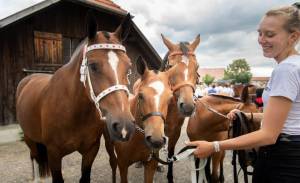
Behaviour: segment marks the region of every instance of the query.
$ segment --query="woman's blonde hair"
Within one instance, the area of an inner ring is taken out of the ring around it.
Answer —
[[[294,4],[293,6],[286,6],[274,9],[269,10],[265,15],[268,16],[282,16],[286,18],[286,22],[284,26],[285,29],[289,32],[300,31],[300,17],[299,12],[298,5]]]

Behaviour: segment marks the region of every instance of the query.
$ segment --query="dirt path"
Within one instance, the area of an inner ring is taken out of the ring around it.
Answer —
[[[31,163],[29,157],[29,151],[26,145],[22,142],[15,142],[2,145],[0,145],[0,183],[17,183],[30,182],[32,176]],[[111,170],[109,165],[108,156],[105,150],[104,144],[102,139],[100,149],[92,168],[92,173],[91,182],[96,183],[107,183],[111,182]],[[79,182],[80,175],[80,171],[81,157],[79,153],[75,152],[67,156],[63,159],[63,175],[66,183],[72,183]],[[190,182],[189,163],[185,161],[179,162],[174,165],[174,178],[176,183],[186,183]],[[138,169],[133,166],[130,166],[128,178],[131,183],[143,183],[143,169]],[[230,151],[227,155],[224,168],[225,174],[225,179],[228,183],[232,182],[232,168],[230,158]],[[164,173],[155,173],[155,183],[166,183],[166,170]],[[182,147],[183,141],[187,139],[186,135],[182,133],[176,152]],[[119,174],[116,181],[119,182]],[[51,180],[47,180],[46,182],[51,182]]]

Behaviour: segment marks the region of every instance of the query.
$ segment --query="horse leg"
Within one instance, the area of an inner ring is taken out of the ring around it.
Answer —
[[[153,160],[146,162],[144,166],[144,183],[153,183],[153,180],[156,169],[158,165],[158,162]]]
[[[90,181],[91,171],[92,165],[98,152],[100,144],[100,138],[96,141],[97,142],[90,147],[85,153],[82,153],[82,159],[81,172],[82,174],[80,179],[80,183],[89,183]]]
[[[118,164],[120,175],[121,183],[128,183],[128,167],[130,167],[126,164],[125,163],[121,164]]]
[[[210,166],[211,160],[211,156],[207,158],[207,162],[205,166],[205,173],[206,179],[208,183],[211,183],[211,172],[210,168],[211,164]]]
[[[109,156],[109,160],[112,171],[112,183],[116,183],[116,175],[117,163],[117,159],[114,153],[114,145],[112,141],[110,139],[108,132],[105,130],[103,134],[105,141],[105,145],[107,152]]]
[[[220,162],[220,168],[219,181],[222,183],[225,181],[223,168],[223,164],[225,156],[225,153],[227,152],[223,151],[222,154],[222,156]]]
[[[181,130],[181,125],[178,125],[177,127],[172,130],[174,130],[172,134],[169,136],[168,151],[168,157],[171,158],[174,154],[176,144],[180,136]],[[173,179],[173,163],[169,163],[168,167],[168,171],[167,175],[168,181],[169,183],[173,183],[174,182]]]
[[[220,166],[220,162],[224,159],[222,159],[223,155],[223,151],[215,153],[212,156],[212,178],[211,176],[212,183],[218,183],[219,181],[219,176],[218,171]]]
[[[58,153],[60,152],[58,148],[49,148],[48,151],[48,155],[49,165],[51,170],[52,178],[52,183],[64,183],[64,182],[61,170],[62,158],[63,156]]]

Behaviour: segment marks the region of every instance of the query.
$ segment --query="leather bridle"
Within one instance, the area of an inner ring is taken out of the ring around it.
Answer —
[[[142,114],[140,106],[141,105],[140,102],[141,99],[138,98],[137,101],[137,109],[139,113],[139,117],[141,120],[143,122],[149,118],[155,116],[156,116],[160,117],[163,121],[166,126],[166,119],[165,117],[161,112],[157,111],[150,112],[146,114]],[[136,124],[136,129],[143,134],[144,134],[144,129],[140,127],[140,126]]]
[[[93,89],[89,71],[88,66],[88,60],[86,56],[87,53],[94,50],[98,49],[115,50],[120,50],[126,53],[126,50],[124,46],[120,44],[94,44],[89,46],[85,45],[84,47],[83,54],[83,59],[80,68],[80,80],[83,84],[85,88],[86,86],[86,80],[88,81],[90,96],[94,103],[99,113],[100,117],[101,120],[105,120],[105,118],[102,114],[99,103],[101,99],[102,99],[106,96],[116,91],[120,90],[125,91],[127,95],[129,95],[129,91],[126,85],[121,85],[117,84],[107,88],[102,91],[96,96]]]

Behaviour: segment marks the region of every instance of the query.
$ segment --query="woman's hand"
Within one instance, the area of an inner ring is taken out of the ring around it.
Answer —
[[[240,110],[238,109],[234,109],[230,111],[227,115],[227,118],[228,116],[229,120],[231,120],[231,121],[236,119],[236,115],[234,115],[238,112],[240,112]]]
[[[196,150],[194,151],[194,155],[198,158],[205,158],[209,156],[213,153],[214,153],[214,147],[212,142],[204,141],[194,141],[190,142],[186,142],[186,145],[191,146],[196,146]]]

